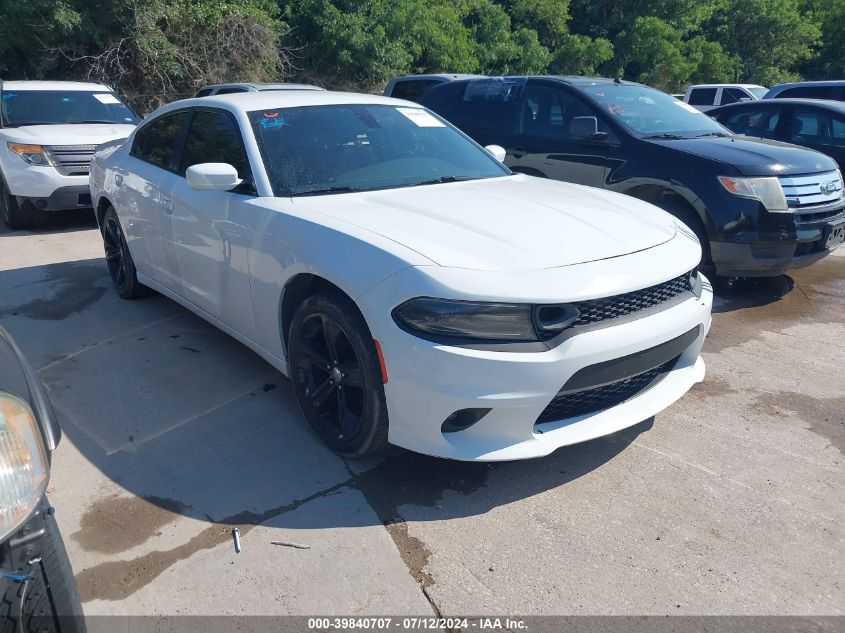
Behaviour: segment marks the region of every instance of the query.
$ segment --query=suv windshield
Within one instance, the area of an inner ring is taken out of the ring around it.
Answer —
[[[6,127],[32,125],[57,124],[105,123],[120,124],[136,124],[139,119],[131,109],[113,92],[57,91],[20,91],[8,90],[0,93],[0,111],[2,123]]]
[[[684,138],[706,135],[733,135],[730,131],[718,124],[704,113],[672,96],[644,86],[607,84],[580,87],[581,91],[593,99],[602,108],[628,129],[642,137],[659,136],[665,138],[679,137]]]
[[[511,172],[487,153],[443,120],[423,108],[373,104],[343,104],[335,105],[295,107],[251,112],[249,115],[271,184],[277,196],[315,195],[391,188],[505,176]]]

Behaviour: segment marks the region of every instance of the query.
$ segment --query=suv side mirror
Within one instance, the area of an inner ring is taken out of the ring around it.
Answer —
[[[229,191],[241,184],[241,180],[235,167],[226,163],[202,163],[186,168],[186,183],[193,189],[201,191]]]
[[[506,150],[502,147],[498,145],[487,145],[484,149],[494,157],[498,162],[503,163],[506,157]]]
[[[569,127],[569,133],[572,138],[587,140],[605,140],[608,136],[607,132],[598,132],[598,121],[596,116],[576,116],[571,119]]]

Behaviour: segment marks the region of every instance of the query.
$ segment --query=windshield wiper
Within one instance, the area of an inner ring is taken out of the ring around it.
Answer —
[[[662,133],[658,134],[649,135],[642,138],[649,139],[656,139],[673,140],[677,140],[685,138],[681,135],[669,133]]]
[[[105,120],[91,119],[93,120],[88,120],[74,121],[71,123],[76,124],[120,124],[114,121],[109,120]]]
[[[698,135],[697,134],[695,138],[711,137],[727,137],[731,136],[730,134],[723,132],[710,132]]]
[[[445,183],[466,181],[478,179],[477,177],[447,175],[415,183],[408,186],[416,186]]]
[[[290,197],[294,197],[340,193],[347,193],[359,191],[361,189],[345,186],[334,186],[336,187],[323,188],[303,191],[290,194]]]

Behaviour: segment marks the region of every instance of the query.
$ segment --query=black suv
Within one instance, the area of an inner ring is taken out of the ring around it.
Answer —
[[[49,475],[50,457],[60,438],[60,429],[42,383],[5,330],[0,327],[0,470],[3,474],[0,484],[0,614],[1,632],[34,631],[49,633],[84,633],[86,628],[72,571],[53,512],[45,496]]]
[[[712,266],[719,276],[769,276],[818,261],[845,240],[845,203],[842,178],[834,161],[821,153],[774,141],[737,136],[688,104],[654,89],[628,81],[580,77],[493,77],[449,82],[433,88],[421,103],[450,121],[482,145],[500,145],[506,149],[506,164],[514,171],[609,189],[649,201],[669,211],[695,231],[702,244],[705,266]]]

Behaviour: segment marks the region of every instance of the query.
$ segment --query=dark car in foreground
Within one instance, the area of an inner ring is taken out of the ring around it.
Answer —
[[[672,213],[696,233],[703,246],[703,264],[721,276],[772,276],[819,261],[845,240],[845,204],[842,177],[834,161],[821,153],[776,141],[739,137],[690,105],[649,87],[625,81],[583,77],[530,77],[520,76],[458,80],[432,87],[421,103],[450,121],[482,145],[500,145],[506,149],[505,163],[514,171],[618,191],[651,202]]]
[[[710,110],[707,114],[735,133],[747,136],[779,140],[819,151],[828,155],[837,162],[841,172],[845,163],[845,102],[813,99],[773,99],[753,102],[739,103]]]
[[[60,439],[61,432],[44,386],[6,331],[0,327],[0,594],[0,631],[7,633],[23,631],[82,633],[86,630],[79,597],[71,568],[53,512],[46,498],[51,454]]]

